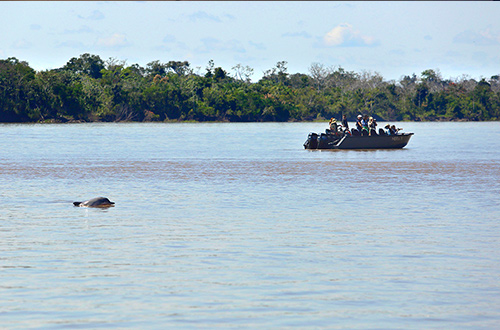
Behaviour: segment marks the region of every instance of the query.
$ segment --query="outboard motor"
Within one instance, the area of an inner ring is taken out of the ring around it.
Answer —
[[[317,149],[318,145],[318,134],[316,133],[309,133],[307,141],[304,144],[304,148],[307,149]]]
[[[318,141],[318,148],[323,149],[324,149],[328,148],[330,140],[330,135],[325,133],[321,133],[321,134]]]

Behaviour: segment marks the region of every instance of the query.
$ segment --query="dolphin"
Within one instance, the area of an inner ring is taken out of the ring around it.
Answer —
[[[98,197],[82,202],[73,202],[74,207],[75,206],[82,207],[92,207],[103,208],[110,207],[114,206],[115,203],[110,201],[108,198],[102,197]]]

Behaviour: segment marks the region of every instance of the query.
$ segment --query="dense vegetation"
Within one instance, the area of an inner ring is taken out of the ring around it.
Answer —
[[[386,81],[377,73],[366,72],[358,73],[346,71],[341,67],[327,68],[317,63],[310,65],[309,74],[298,73],[289,75],[285,62],[278,62],[276,67],[267,70],[258,82],[250,82],[254,69],[239,64],[231,69],[232,74],[210,61],[202,74],[195,72],[187,61],[151,62],[144,68],[136,64],[127,66],[125,62],[112,59],[104,61],[97,55],[84,54],[77,58],[73,58],[62,68],[37,72],[26,63],[15,58],[0,60],[0,122],[125,121],[303,121],[327,119],[331,117],[340,118],[343,113],[352,121],[358,113],[365,113],[382,120],[500,120],[500,79],[498,75],[478,81],[465,77],[449,80],[443,80],[438,70],[426,70],[419,75],[404,76],[398,81]]]

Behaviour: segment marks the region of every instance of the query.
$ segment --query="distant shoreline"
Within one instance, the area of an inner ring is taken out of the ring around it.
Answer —
[[[304,121],[285,121],[287,122],[279,121],[229,121],[197,121],[193,120],[179,121],[174,120],[168,121],[92,121],[74,120],[60,121],[52,119],[51,120],[32,122],[0,122],[0,124],[45,124],[49,125],[56,124],[84,124],[101,123],[105,124],[120,123],[135,123],[139,124],[144,123],[173,124],[178,124],[193,123],[197,124],[210,123],[328,123],[328,120],[324,119],[320,120]],[[485,120],[477,121],[479,120],[456,119],[439,119],[435,120],[380,120],[380,122],[405,122],[409,123],[428,122],[500,122],[500,120]],[[349,123],[355,123],[355,120],[350,120]]]
[[[43,122],[53,123],[76,122],[301,122],[328,121],[331,117],[339,119],[344,115],[352,122],[358,114],[367,114],[380,121],[500,121],[500,75],[478,81],[469,78],[443,79],[437,70],[425,70],[418,76],[414,74],[402,77],[399,81],[385,81],[379,74],[366,72],[360,73],[346,71],[341,67],[327,68],[317,63],[311,66],[309,75],[301,73],[289,74],[286,61],[279,62],[257,82],[250,82],[253,68],[238,66],[236,76],[210,62],[205,74],[195,73],[187,61],[151,62],[144,68],[136,64],[128,66],[122,61],[104,61],[97,55],[83,54],[79,57],[70,59],[62,68],[38,72],[31,68],[28,63],[14,58],[0,60],[0,123]]]

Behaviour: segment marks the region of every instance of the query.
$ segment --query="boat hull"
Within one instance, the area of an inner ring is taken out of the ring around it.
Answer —
[[[405,147],[408,143],[413,133],[408,133],[393,135],[360,136],[348,136],[350,135],[341,136],[330,134],[323,134],[319,135],[314,133],[310,133],[308,139],[304,144],[304,149],[400,149]]]

